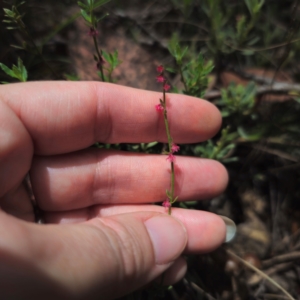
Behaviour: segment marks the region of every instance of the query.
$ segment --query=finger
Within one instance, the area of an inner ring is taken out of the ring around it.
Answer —
[[[32,82],[9,85],[1,85],[0,90],[3,99],[15,112],[21,120],[33,139],[36,154],[52,154],[65,153],[85,148],[96,142],[115,143],[127,142],[132,143],[138,142],[167,141],[163,118],[154,108],[159,101],[161,93],[146,91],[105,83],[87,82]],[[207,139],[217,132],[221,123],[221,117],[216,107],[207,101],[188,96],[176,94],[168,94],[168,116],[172,135],[176,143],[193,143]]]
[[[172,285],[176,283],[182,279],[185,275],[187,270],[187,265],[186,261],[183,257],[179,257],[164,274],[159,277],[156,281],[157,284],[161,284],[164,286]]]
[[[166,190],[170,185],[170,167],[164,155],[154,155],[136,154],[117,151],[113,152],[94,149],[90,149],[76,153],[52,157],[36,157],[33,162],[31,177],[34,193],[41,209],[54,211],[69,210],[86,207],[96,204],[145,203],[163,201],[166,197]],[[180,201],[210,198],[221,193],[227,185],[228,177],[225,168],[217,161],[178,156],[175,165],[175,194],[179,197]]]
[[[8,193],[4,196],[1,198],[0,203],[1,209],[7,213],[21,219],[26,221],[33,222],[35,221],[34,208],[24,183],[18,186],[19,187]]]
[[[208,212],[196,210],[191,210],[176,208],[172,208],[172,215],[183,223],[189,236],[185,251],[186,254],[201,253],[206,253],[214,250],[224,242],[225,238],[225,232],[226,230],[224,221],[218,216]],[[67,224],[86,221],[93,218],[102,217],[107,217],[127,213],[142,212],[149,211],[147,212],[167,213],[165,208],[161,206],[149,205],[125,205],[111,206],[99,206],[67,212],[63,212],[45,213],[44,218],[47,223]]]
[[[152,281],[166,270],[177,260],[185,246],[188,237],[183,225],[173,217],[153,212],[144,212],[94,219],[83,224],[67,225],[39,225],[23,222],[7,215],[0,215],[1,219],[0,223],[5,224],[10,231],[4,230],[4,226],[0,226],[1,240],[0,251],[10,252],[12,256],[11,262],[22,259],[33,269],[39,270],[37,281],[49,278],[50,284],[57,282],[63,290],[68,292],[69,298],[63,299],[73,299],[76,294],[76,299],[114,299],[141,287]],[[1,291],[3,298],[11,290],[9,286]],[[24,272],[23,267],[14,269],[16,273]],[[0,255],[0,274],[2,270],[2,255]],[[15,287],[21,282],[14,282]],[[26,295],[22,295],[23,299],[27,299]],[[42,285],[47,286],[47,282]]]
[[[25,175],[29,170],[31,162],[31,158],[33,153],[33,146],[29,135],[25,128],[10,107],[0,100],[0,139],[1,143],[0,152],[0,206],[1,204],[1,197],[4,197],[7,192],[13,193],[21,183]]]

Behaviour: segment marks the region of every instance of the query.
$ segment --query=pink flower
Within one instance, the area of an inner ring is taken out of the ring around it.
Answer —
[[[162,72],[163,74],[164,68],[162,65],[158,65],[160,66],[157,66],[156,71],[157,69],[157,72],[161,74]]]
[[[89,36],[94,37],[98,35],[98,32],[95,28],[91,27],[88,33]]]
[[[170,203],[169,199],[165,199],[167,200],[163,201],[162,206],[166,208],[167,208],[171,207],[171,203]]]
[[[160,112],[164,110],[164,107],[160,104],[159,104],[155,105],[155,107],[156,111]]]
[[[170,88],[170,84],[169,86],[166,82],[163,87],[164,91],[169,91],[171,87]]]
[[[171,152],[174,153],[179,151],[180,147],[177,145],[173,143],[171,148]]]
[[[100,70],[102,68],[99,68],[105,64],[105,62],[102,57],[100,62],[98,61],[96,65],[96,69]]]
[[[167,160],[170,162],[175,162],[175,156],[171,153],[169,154],[168,155],[166,159]]]
[[[156,76],[156,80],[158,83],[162,83],[166,80],[165,79],[163,75],[160,75]]]

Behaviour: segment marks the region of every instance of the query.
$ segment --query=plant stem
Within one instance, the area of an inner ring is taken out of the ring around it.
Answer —
[[[182,84],[183,83],[185,90],[185,92],[188,92],[187,84],[186,84],[182,69],[182,64],[178,64],[179,68],[180,75],[181,79]]]
[[[167,116],[166,102],[165,91],[163,91],[163,95],[164,111],[164,119],[165,125],[168,141],[169,152],[170,150],[171,152],[172,143],[172,139],[170,133],[168,121]]]
[[[172,203],[174,203],[174,196],[175,180],[175,175],[174,164],[175,163],[171,162],[171,196],[172,202],[170,201],[172,206]],[[168,214],[171,215],[171,205],[168,210]]]
[[[100,71],[102,81],[104,82],[105,80],[104,75],[103,68],[102,64],[103,60],[101,53],[98,46],[97,40],[95,36],[93,36],[94,45],[97,53],[98,59],[98,63]]]
[[[293,300],[295,300],[295,298],[290,295],[285,289],[269,276],[265,273],[254,266],[250,263],[241,258],[233,252],[232,251],[227,249],[226,252],[232,257],[237,260],[244,265],[255,272],[266,280],[281,291],[282,293],[286,295],[288,299]]]
[[[164,89],[163,92],[163,97],[164,115],[164,121],[167,135],[168,141],[169,153],[171,153],[172,145],[173,142],[172,139],[170,132],[168,120],[167,116],[166,101],[166,93]],[[170,193],[171,197],[170,198],[170,203],[171,205],[168,210],[168,214],[171,215],[171,207],[173,202],[174,204],[174,198],[175,180],[175,175],[174,162],[171,161],[171,189]]]

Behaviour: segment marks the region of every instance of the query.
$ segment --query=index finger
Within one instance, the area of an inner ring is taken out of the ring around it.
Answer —
[[[0,96],[13,110],[21,120],[33,140],[35,153],[41,155],[61,154],[86,148],[96,142],[111,143],[145,143],[155,141],[163,142],[167,141],[162,115],[155,110],[155,105],[159,103],[162,93],[147,91],[101,82],[35,82],[4,85],[0,86]],[[221,116],[216,107],[207,101],[185,95],[173,94],[167,94],[167,101],[168,116],[172,138],[177,143],[193,143],[205,140],[213,136],[219,129],[221,122]]]

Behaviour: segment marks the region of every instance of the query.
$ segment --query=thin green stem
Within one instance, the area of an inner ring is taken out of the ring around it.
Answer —
[[[174,164],[175,163],[171,162],[171,196],[172,202],[170,202],[171,204],[172,205],[174,202],[174,198],[175,182],[175,173]],[[172,207],[170,206],[168,210],[168,214],[171,215],[171,208]]]
[[[103,69],[103,68],[102,64],[103,60],[101,53],[98,46],[97,40],[95,36],[93,36],[94,45],[97,53],[98,59],[98,63],[100,71],[102,81],[104,82],[105,80]]]
[[[183,83],[185,90],[185,92],[189,92],[188,91],[187,85],[183,74],[182,68],[182,64],[181,63],[179,64],[178,62],[179,69],[181,80],[182,84]]]
[[[168,142],[169,153],[171,153],[172,149],[172,145],[173,141],[170,132],[169,125],[167,116],[166,101],[166,93],[164,89],[163,91],[163,97],[164,115],[164,120]],[[171,196],[169,200],[171,205],[168,210],[168,214],[171,215],[171,207],[174,202],[175,202],[174,199],[175,181],[175,173],[174,162],[171,161],[171,185],[170,196]]]
[[[164,89],[163,91],[163,96],[164,112],[164,119],[165,125],[168,141],[169,152],[171,152],[172,142],[172,140],[170,132],[168,120],[167,116],[166,101],[166,93]]]

